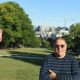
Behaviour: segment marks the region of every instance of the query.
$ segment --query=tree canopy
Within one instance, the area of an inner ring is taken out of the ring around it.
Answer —
[[[33,27],[32,22],[28,15],[29,14],[26,14],[24,10],[22,10],[24,9],[20,7],[19,4],[15,3],[17,2],[12,2],[8,1],[10,2],[1,3],[0,6],[0,28],[3,29],[3,40],[2,44],[4,47],[8,47],[9,45],[9,47],[15,45],[29,46],[33,46],[32,45],[34,41],[35,36],[34,35]]]
[[[80,23],[75,23],[77,24],[72,24],[70,27],[70,35],[73,40],[74,46],[74,51],[76,52],[79,48],[80,50]]]
[[[75,23],[77,24],[72,24],[70,27],[70,34],[74,37],[78,36],[79,34],[80,36],[80,23]]]

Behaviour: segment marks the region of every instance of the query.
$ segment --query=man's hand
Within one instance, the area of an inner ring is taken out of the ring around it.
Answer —
[[[52,80],[56,80],[56,73],[49,69],[49,75]]]

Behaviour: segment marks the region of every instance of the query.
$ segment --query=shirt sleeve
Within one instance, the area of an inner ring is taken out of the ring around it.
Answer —
[[[62,74],[64,75],[59,74],[58,76],[57,74],[57,80],[80,80],[80,75],[68,75]]]
[[[39,80],[51,80],[51,79],[48,74],[48,61],[47,57],[46,57],[41,67],[40,71]]]
[[[80,71],[78,61],[74,59],[73,61],[72,59],[71,71],[71,75],[67,74],[57,74],[57,80],[80,80],[80,74],[79,69]]]

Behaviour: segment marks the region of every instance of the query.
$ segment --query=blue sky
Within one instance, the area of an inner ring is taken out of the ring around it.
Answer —
[[[24,10],[29,16],[32,21],[33,25],[41,25],[56,26],[65,26],[65,24],[68,28],[71,24],[78,22],[80,22],[80,0],[0,0],[0,3],[7,1],[14,1],[18,3]]]

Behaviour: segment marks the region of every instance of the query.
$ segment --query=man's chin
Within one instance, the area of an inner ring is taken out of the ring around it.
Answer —
[[[60,57],[63,55],[60,53],[59,53],[55,56]]]

